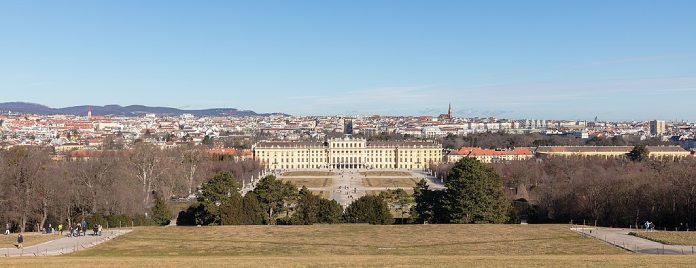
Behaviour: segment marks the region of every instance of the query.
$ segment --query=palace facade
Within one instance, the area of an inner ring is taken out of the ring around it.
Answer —
[[[493,163],[507,161],[518,161],[527,160],[533,158],[534,154],[531,148],[527,147],[519,147],[507,150],[502,150],[484,149],[476,147],[463,147],[456,151],[453,151],[447,155],[447,162],[454,163],[464,158],[474,158],[483,163]]]
[[[332,168],[341,169],[404,169],[415,170],[428,168],[431,163],[436,164],[442,162],[442,145],[434,142],[414,141],[380,142],[369,142],[364,139],[346,137],[326,140],[326,142],[298,142],[276,141],[262,141],[253,146],[254,158],[262,163],[266,169],[275,170]]]
[[[577,156],[588,157],[602,157],[609,158],[624,157],[628,155],[634,147],[632,146],[541,146],[536,149],[536,155],[542,157],[552,156],[573,157]],[[674,159],[686,157],[694,157],[693,153],[678,146],[645,146],[649,153],[648,155],[650,158],[667,159]]]

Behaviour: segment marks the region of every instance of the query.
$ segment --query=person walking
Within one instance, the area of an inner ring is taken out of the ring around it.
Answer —
[[[82,224],[82,228],[83,236],[86,236],[86,234],[88,227],[88,223],[86,219],[83,219]]]
[[[20,233],[19,232],[17,239],[17,248],[19,249],[23,249],[23,245],[24,239],[22,234]]]
[[[63,226],[64,225],[60,224],[58,226],[58,231],[61,236],[63,235]]]
[[[9,235],[10,233],[10,224],[8,223],[6,223],[5,228],[5,235]]]

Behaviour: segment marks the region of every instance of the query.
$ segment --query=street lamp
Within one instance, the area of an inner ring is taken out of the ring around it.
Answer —
[[[224,225],[223,224],[221,216],[221,209],[220,211],[221,202],[219,201],[215,201],[214,205],[215,204],[217,206],[219,215],[218,214],[220,221],[220,225]]]

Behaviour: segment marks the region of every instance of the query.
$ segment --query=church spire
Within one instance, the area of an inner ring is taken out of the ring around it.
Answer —
[[[451,103],[449,103],[448,112],[448,117],[451,118],[452,118],[452,110]]]

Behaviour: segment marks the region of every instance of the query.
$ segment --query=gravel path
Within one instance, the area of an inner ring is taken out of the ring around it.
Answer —
[[[280,178],[315,178],[319,179],[326,178],[330,178],[332,183],[324,187],[308,187],[309,190],[316,191],[321,191],[328,192],[328,199],[335,200],[345,208],[353,201],[367,194],[368,191],[377,191],[392,190],[400,188],[406,190],[414,189],[411,187],[372,187],[364,185],[362,180],[365,176],[361,175],[359,172],[367,170],[361,169],[323,169],[321,170],[306,170],[309,171],[325,171],[334,172],[333,176],[322,175],[316,176],[281,176],[282,172],[273,172],[264,175],[276,175]],[[381,170],[391,172],[396,171],[409,172],[411,176],[382,176],[385,178],[414,178],[419,181],[421,178],[426,179],[431,189],[444,189],[444,185],[438,180],[423,171],[401,170]],[[253,189],[254,184],[249,184],[248,188],[245,192]],[[370,176],[370,178],[379,179],[381,176]],[[369,170],[370,171],[381,171],[379,170]]]
[[[87,236],[73,237],[64,237],[33,246],[29,246],[22,249],[12,248],[0,248],[0,256],[5,257],[30,256],[54,256],[67,254],[89,248],[110,240],[120,235],[125,234],[131,231],[130,229],[120,229],[114,230],[103,231],[101,236],[92,236],[89,231]]]
[[[616,228],[609,228],[579,227],[570,229],[577,231],[594,238],[599,239],[616,246],[633,252],[651,254],[667,254],[676,255],[689,254],[687,255],[695,254],[696,247],[691,246],[671,245],[666,245],[661,243],[638,237],[629,234],[632,230]]]

